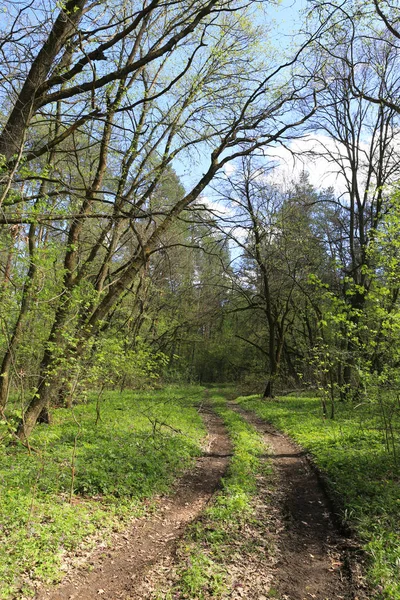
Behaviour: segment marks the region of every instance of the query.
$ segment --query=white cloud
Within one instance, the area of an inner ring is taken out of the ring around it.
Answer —
[[[345,177],[343,173],[343,169],[350,174],[349,168],[346,158],[346,151],[345,146],[325,135],[318,134],[292,141],[288,147],[266,148],[265,155],[278,163],[277,167],[273,170],[270,177],[275,181],[290,181],[298,177],[302,171],[308,172],[310,183],[317,189],[333,187],[337,195],[345,194],[347,190]],[[360,146],[361,151],[368,151],[368,144],[363,142]],[[358,174],[361,183],[364,177],[363,170],[361,167]],[[337,161],[333,160],[333,156]]]
[[[228,177],[232,175],[236,170],[235,164],[228,162],[224,165],[223,171],[224,170],[225,175]]]
[[[199,197],[198,202],[203,205],[212,212],[215,216],[219,217],[223,217],[232,215],[233,213],[232,209],[224,202],[220,201],[217,199],[211,199],[208,195],[203,195]]]

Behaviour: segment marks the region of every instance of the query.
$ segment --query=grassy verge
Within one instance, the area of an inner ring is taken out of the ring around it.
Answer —
[[[32,594],[31,583],[35,578],[51,583],[60,579],[63,554],[74,550],[80,543],[100,530],[103,537],[111,530],[121,527],[130,517],[144,510],[145,500],[166,491],[177,476],[190,465],[193,458],[201,452],[200,444],[205,432],[202,421],[195,408],[203,393],[200,387],[170,388],[155,392],[108,392],[104,395],[97,424],[96,398],[72,409],[59,409],[54,412],[54,423],[50,426],[38,426],[30,440],[33,450],[30,454],[25,447],[3,445],[0,449],[0,599]],[[1,424],[2,432],[6,433],[5,424]]]
[[[387,452],[382,431],[377,428],[377,417],[372,407],[366,412],[365,407],[338,406],[335,421],[322,418],[320,402],[317,398],[284,398],[266,402],[255,395],[237,399],[242,406],[254,412],[291,436],[312,454],[317,464],[327,476],[330,487],[343,508],[343,516],[357,531],[370,558],[369,578],[380,598],[400,600],[400,469],[392,454]]]
[[[257,564],[259,565],[260,556],[264,557],[273,551],[264,526],[256,521],[254,505],[257,492],[257,479],[271,473],[271,469],[261,462],[260,457],[266,450],[258,433],[237,414],[227,408],[225,398],[214,392],[209,400],[218,414],[222,417],[233,443],[233,455],[227,474],[222,483],[222,489],[217,495],[213,503],[190,529],[178,551],[178,563],[174,577],[176,584],[167,592],[159,592],[154,596],[159,599],[183,598],[200,600],[227,597],[235,586],[235,574],[240,580],[242,574],[238,574],[234,565],[236,555],[239,563],[245,564],[250,555],[258,554]],[[255,534],[258,525],[260,530]]]

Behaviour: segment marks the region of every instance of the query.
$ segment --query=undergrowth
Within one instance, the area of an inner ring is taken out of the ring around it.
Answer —
[[[203,395],[202,387],[172,387],[152,392],[106,392],[102,400],[99,420],[95,394],[87,404],[54,411],[54,422],[51,426],[39,425],[30,438],[31,452],[21,445],[2,445],[0,459],[0,598],[5,599],[32,594],[32,580],[55,582],[61,578],[62,555],[78,547],[82,541],[101,531],[103,537],[112,530],[122,527],[130,517],[141,513],[145,509],[146,500],[167,491],[174,479],[191,464],[192,459],[201,452],[200,445],[205,432],[201,419],[195,407]],[[3,435],[7,426],[2,423]]]
[[[189,530],[178,552],[179,560],[176,577],[177,581],[172,591],[157,596],[157,598],[182,598],[202,600],[225,597],[229,589],[229,563],[233,554],[239,547],[241,553],[245,550],[241,533],[249,522],[254,521],[254,509],[252,504],[257,488],[257,477],[267,472],[265,465],[260,460],[260,456],[266,451],[260,435],[238,414],[227,408],[224,397],[214,393],[209,400],[217,414],[221,416],[232,440],[233,454],[228,471],[222,482],[222,489],[216,496],[212,504]],[[265,544],[261,550],[265,554]]]
[[[377,425],[378,421],[374,406],[362,406],[354,407],[346,403],[337,404],[336,420],[323,419],[320,402],[317,398],[297,398],[289,397],[273,400],[263,400],[258,396],[242,397],[237,400],[242,406],[254,412],[291,436],[312,454],[318,466],[327,475],[328,483],[342,510],[342,516],[358,533],[370,558],[368,578],[376,590],[377,597],[393,600],[400,600],[400,469],[392,454],[387,451],[384,433]]]

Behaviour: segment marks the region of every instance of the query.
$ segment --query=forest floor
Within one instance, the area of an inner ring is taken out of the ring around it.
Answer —
[[[115,533],[108,549],[98,548],[82,566],[70,571],[62,584],[55,588],[42,589],[37,595],[38,600],[91,600],[100,597],[105,600],[130,599],[141,599],[140,589],[148,578],[152,569],[167,556],[173,554],[177,542],[182,536],[186,526],[198,516],[210,500],[227,468],[231,450],[231,443],[221,419],[213,413],[209,413],[204,416],[207,429],[207,444],[203,456],[197,459],[195,467],[178,480],[174,490],[169,496],[161,498],[153,515],[136,519],[129,528],[122,532]]]
[[[228,465],[242,450],[231,441],[232,431],[210,405],[203,412],[207,433],[207,444],[202,456],[197,459],[196,466],[179,479],[172,493],[160,498],[154,514],[134,520],[128,529],[114,534],[108,547],[95,549],[81,566],[70,569],[62,583],[56,587],[39,589],[36,600],[129,600],[171,599],[244,598],[250,600],[266,600],[273,597],[282,600],[360,600],[365,597],[360,567],[352,558],[355,542],[341,533],[335,522],[331,505],[305,455],[299,447],[259,418],[230,403],[227,410],[232,413],[256,434],[263,444],[263,451],[258,453],[258,470],[253,473],[256,485],[251,500],[251,510],[245,518],[237,517],[238,525],[216,542],[203,554],[188,554],[185,549],[204,542],[204,535],[212,539],[213,524],[203,520],[208,508],[222,492],[217,491],[229,477]],[[212,586],[200,571],[211,570]],[[215,569],[215,560],[228,574],[221,579],[219,568]],[[232,497],[238,485],[236,481],[234,487],[226,493]],[[180,585],[180,578],[185,578],[186,586]],[[233,425],[238,436],[238,422]]]

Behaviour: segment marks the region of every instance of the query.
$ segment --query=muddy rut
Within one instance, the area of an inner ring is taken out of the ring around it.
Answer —
[[[91,556],[88,567],[70,572],[63,583],[55,588],[39,590],[35,597],[38,600],[92,600],[100,598],[104,600],[130,599],[140,600],[136,592],[145,574],[154,564],[173,552],[187,525],[195,519],[205,507],[218,487],[227,467],[231,450],[231,444],[221,419],[211,412],[207,412],[204,417],[208,432],[206,449],[203,455],[197,460],[195,468],[191,470],[178,481],[174,491],[169,497],[161,499],[155,515],[139,519],[121,534],[115,534],[112,548],[99,550]]]
[[[335,522],[331,504],[321,485],[320,480],[301,449],[289,439],[252,413],[243,410],[236,405],[230,403],[230,408],[238,412],[262,434],[267,445],[272,451],[264,458],[272,462],[278,477],[277,490],[274,502],[281,514],[282,528],[277,542],[279,557],[274,567],[271,585],[275,596],[281,600],[360,600],[365,597],[359,565],[348,554],[354,552],[354,541],[341,534]]]

